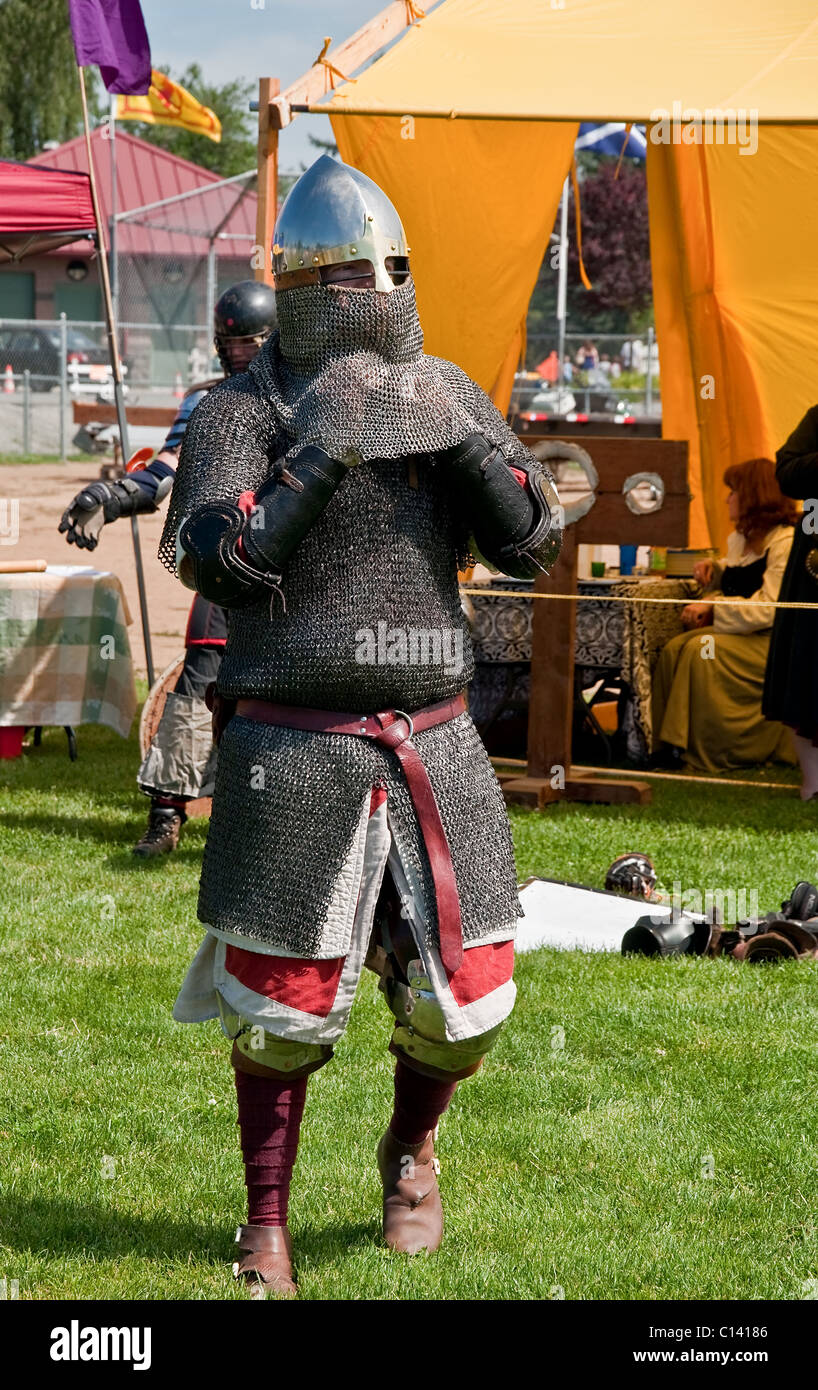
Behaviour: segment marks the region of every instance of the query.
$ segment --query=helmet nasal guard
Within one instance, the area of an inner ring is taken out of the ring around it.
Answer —
[[[272,262],[277,291],[323,281],[322,268],[359,262],[367,263],[361,270],[374,270],[375,289],[388,294],[409,275],[407,239],[397,211],[382,190],[362,172],[324,154],[295,183],[282,208],[273,235]]]

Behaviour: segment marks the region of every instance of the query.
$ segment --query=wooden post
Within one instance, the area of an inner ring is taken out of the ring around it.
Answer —
[[[263,250],[262,262],[255,268],[255,278],[273,286],[271,251],[273,234],[276,220],[278,195],[278,152],[279,130],[277,122],[271,119],[271,101],[280,94],[280,81],[275,78],[261,78],[259,84],[257,165],[258,169],[256,242]]]
[[[561,769],[564,776],[571,763],[571,741],[573,717],[573,685],[576,620],[576,604],[572,602],[547,603],[534,600],[532,617],[532,669],[542,673],[540,679],[532,682],[529,707],[528,772],[530,776],[550,779],[554,770]],[[550,576],[540,576],[534,587],[535,592],[576,593],[578,558],[575,527],[566,529],[559,558]]]
[[[599,477],[594,506],[564,533],[562,552],[550,577],[538,579],[534,592],[577,593],[577,547],[579,543],[686,545],[688,536],[687,444],[681,442],[599,436],[590,447]],[[547,603],[533,599],[531,677],[529,703],[528,752],[526,775],[501,774],[500,781],[507,801],[540,807],[557,800],[648,803],[651,789],[647,783],[625,778],[598,777],[594,774],[577,775],[570,766],[574,703],[574,660],[576,602]],[[630,474],[658,473],[667,488],[662,508],[654,513],[634,514],[627,506],[622,488]],[[524,441],[530,446],[538,441],[528,435]]]

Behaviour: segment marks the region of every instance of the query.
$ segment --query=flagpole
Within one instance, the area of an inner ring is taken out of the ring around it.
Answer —
[[[117,228],[116,216],[118,209],[117,167],[116,152],[116,120],[117,98],[116,94],[110,94],[110,112],[109,119],[111,202],[109,222],[110,271],[112,304],[115,322],[119,322],[119,290]]]
[[[124,461],[130,457],[127,420],[122,384],[122,377],[105,244],[92,150],[86,91],[83,66],[77,64],[79,81],[92,200],[96,229],[98,254],[97,259],[104,302],[108,343],[113,375],[115,405],[121,446]],[[138,523],[136,516],[131,514],[131,527],[146,664],[149,687],[154,684],[154,671]]]

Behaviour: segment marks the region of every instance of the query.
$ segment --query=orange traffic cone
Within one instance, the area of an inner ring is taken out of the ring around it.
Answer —
[[[11,364],[7,364],[5,370],[2,389],[4,394],[10,394],[15,392],[15,386],[13,369]]]
[[[184,393],[182,378],[181,373],[177,371],[175,382],[174,397],[177,399],[183,399]]]

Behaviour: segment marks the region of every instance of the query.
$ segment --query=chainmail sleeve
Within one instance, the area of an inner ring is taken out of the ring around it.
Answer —
[[[469,414],[476,421],[478,429],[495,445],[501,445],[510,464],[517,461],[530,467],[534,463],[555,484],[555,479],[545,463],[537,459],[513,431],[503,416],[486,393],[457,365],[443,359],[434,359],[441,373],[447,380]]]
[[[286,446],[275,413],[264,399],[255,381],[245,372],[218,384],[209,391],[192,413],[183,438],[180,456],[159,549],[159,557],[167,569],[176,573],[176,537],[181,524],[194,508],[211,501],[234,500],[245,490],[256,491],[270,474],[275,462]]]

